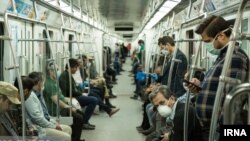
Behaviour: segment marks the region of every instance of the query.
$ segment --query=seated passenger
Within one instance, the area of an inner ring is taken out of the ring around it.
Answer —
[[[76,84],[72,76],[69,76],[69,71],[73,74],[77,71],[79,65],[77,60],[72,58],[70,59],[69,60],[70,70],[69,70],[67,64],[65,68],[66,70],[63,72],[62,73],[59,78],[59,85],[63,95],[67,97],[70,97],[70,86],[69,77],[71,78],[72,85],[71,83],[72,90],[71,93],[72,93],[72,97],[76,98],[82,107],[86,106],[86,109],[83,115],[83,129],[88,129],[93,130],[95,129],[95,125],[90,124],[89,121],[94,111],[98,101],[98,99],[94,97],[90,96],[83,95],[81,91],[77,88]]]
[[[62,94],[57,86],[56,81],[56,72],[54,69],[53,64],[52,62],[48,64],[47,69],[47,77],[45,82],[44,91],[44,95],[45,101],[47,105],[48,109],[50,115],[55,116],[56,116],[57,110],[57,102],[59,96],[59,107],[60,111],[59,113],[63,116],[69,116],[69,113],[71,106],[67,104],[68,102]],[[82,141],[84,140],[80,140],[82,130],[83,120],[83,114],[78,110],[74,108],[72,108],[73,125],[71,126],[72,130],[72,141]]]
[[[161,116],[166,118],[167,128],[166,129],[161,136],[163,141],[183,141],[183,136],[184,131],[183,127],[184,123],[184,118],[185,104],[178,101],[176,97],[170,90],[167,86],[162,85],[156,90],[152,93],[151,93],[149,97],[152,102]],[[189,110],[188,119],[188,141],[193,141],[199,139],[199,138],[194,137],[195,133],[195,129],[199,129],[199,123],[196,118],[194,108],[191,106]]]
[[[138,68],[138,70],[136,74],[136,82],[135,80],[136,84],[136,90],[133,92],[135,93],[133,97],[129,97],[132,99],[136,99],[139,98],[137,97],[142,95],[141,92],[142,88],[146,83],[146,73],[144,72],[143,71],[142,65],[141,64]]]
[[[41,79],[38,79],[34,80],[28,77],[22,77],[22,81],[24,90],[24,95],[26,95],[25,102],[25,107],[27,114],[26,113],[26,118],[31,120],[32,124],[35,125],[38,130],[38,134],[39,138],[43,138],[44,137],[52,139],[57,139],[65,141],[71,141],[71,129],[70,127],[65,125],[61,125],[57,122],[55,120],[51,119],[50,118],[48,114],[45,116],[46,113],[46,105],[42,105],[45,103],[41,103],[36,94],[32,89],[34,89],[38,91],[42,89],[42,83]],[[19,87],[18,86],[17,79],[14,84],[18,89]]]
[[[14,86],[9,83],[1,81],[0,82],[0,137],[2,140],[3,138],[2,136],[8,137],[8,141],[10,139],[15,140],[19,140],[18,134],[17,131],[17,127],[12,123],[14,123],[7,112],[10,108],[12,104],[21,104],[21,103],[18,98],[18,90]]]

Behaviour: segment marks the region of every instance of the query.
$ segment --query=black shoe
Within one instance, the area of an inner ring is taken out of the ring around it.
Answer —
[[[121,109],[118,108],[116,109],[111,109],[113,110],[109,113],[109,117],[110,117],[116,113]]]
[[[117,98],[117,96],[111,93],[109,94],[109,98]]]
[[[92,126],[91,126],[88,124],[83,124],[83,125],[82,129],[85,130],[94,130],[96,128]]]
[[[137,131],[140,132],[144,130],[141,126],[137,126],[139,127],[136,127]]]
[[[97,127],[95,125],[88,123],[88,125],[92,127]]]
[[[133,96],[129,98],[132,98],[130,99],[138,100],[138,96]]]
[[[140,131],[140,133],[145,134],[143,135],[148,135],[154,131],[155,131],[155,128],[151,126],[149,129]]]
[[[117,107],[111,104],[112,103],[107,103],[106,105],[111,108],[115,108]]]

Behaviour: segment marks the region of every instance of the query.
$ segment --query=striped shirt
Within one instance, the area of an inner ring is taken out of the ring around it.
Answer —
[[[209,121],[211,120],[213,107],[219,82],[219,78],[221,74],[225,59],[227,50],[227,45],[226,47],[222,49],[215,62],[212,67],[208,70],[202,83],[201,84],[201,90],[197,97],[196,102],[196,112],[201,121]],[[229,76],[232,78],[236,78],[244,82],[248,81],[249,69],[249,59],[248,57],[243,50],[239,48],[235,48],[234,52],[233,53],[232,60],[230,66],[231,66],[227,72],[228,74],[225,76]],[[234,86],[231,84],[226,84],[224,89],[223,92],[223,99],[225,98],[225,94]]]

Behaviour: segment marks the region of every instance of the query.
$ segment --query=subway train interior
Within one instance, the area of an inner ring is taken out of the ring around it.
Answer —
[[[249,140],[250,132],[250,60],[250,43],[250,0],[245,0],[0,0],[0,141],[6,140],[71,141],[221,141],[230,139]]]

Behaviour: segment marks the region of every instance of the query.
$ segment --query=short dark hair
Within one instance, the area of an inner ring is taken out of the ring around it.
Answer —
[[[160,40],[162,40],[161,36],[158,40],[158,47],[162,41]]]
[[[200,34],[202,34],[204,32],[206,33],[208,37],[212,37],[213,38],[220,32],[230,27],[228,22],[223,18],[220,16],[211,15],[211,16],[204,19],[202,23],[198,26],[197,27],[195,31],[195,33]],[[231,34],[231,30],[228,30],[224,32],[227,37],[229,37]]]
[[[78,60],[73,58],[70,58],[69,61],[70,68],[78,67],[79,65]],[[66,63],[65,69],[67,70],[68,69],[68,65]]]
[[[40,81],[44,80],[43,79],[43,73],[41,72],[33,72],[29,74],[28,77],[32,79],[35,85]]]
[[[32,79],[27,76],[21,76],[22,86],[23,84],[23,89],[28,89],[30,91],[33,89],[34,83]],[[18,82],[16,77],[14,84],[14,85],[18,90],[19,88]]]
[[[138,44],[144,44],[144,41],[140,39],[138,42]]]
[[[166,45],[167,45],[168,42],[171,46],[175,46],[175,43],[172,37],[168,36],[164,36],[159,40],[157,40],[161,43],[159,44]]]

